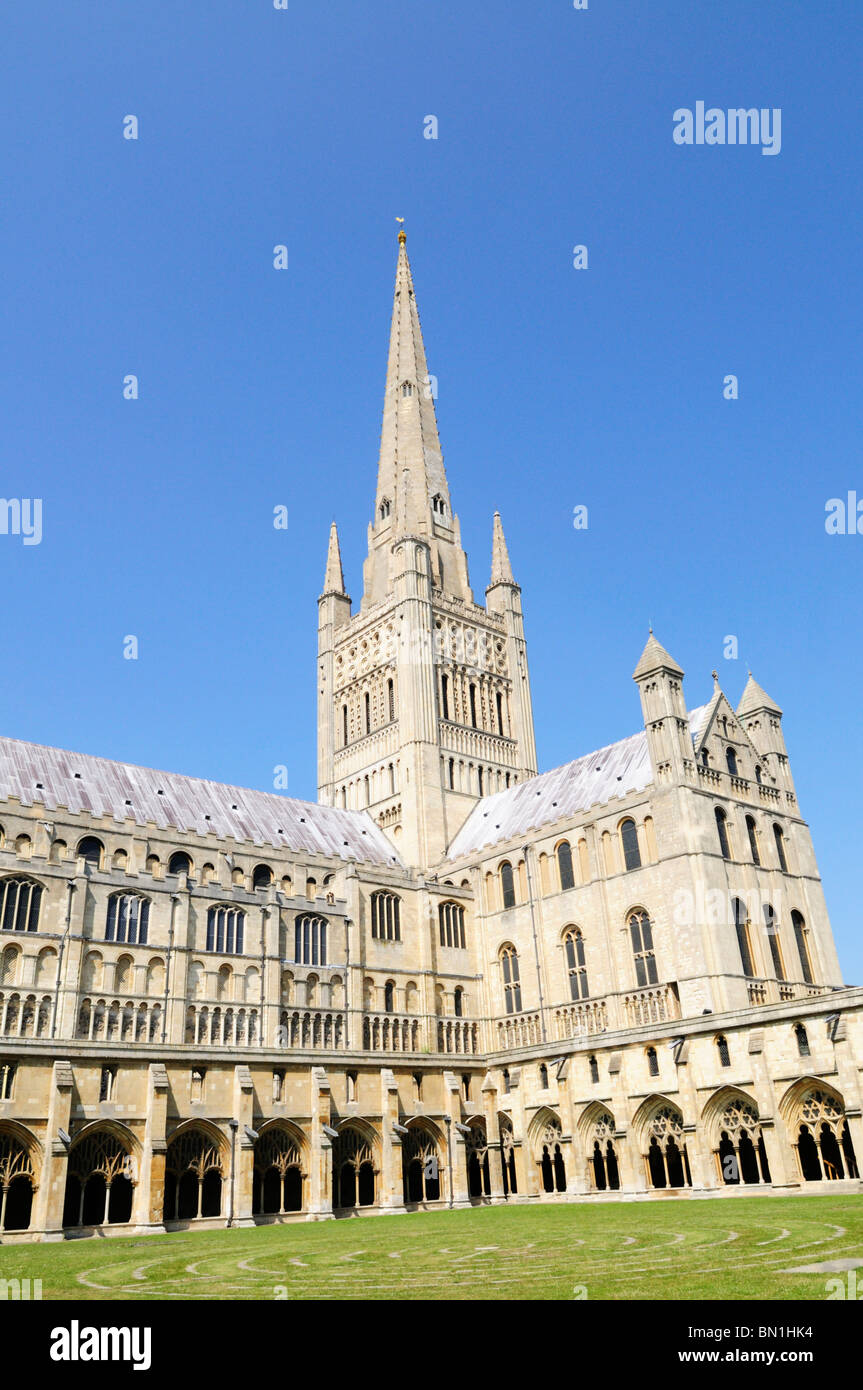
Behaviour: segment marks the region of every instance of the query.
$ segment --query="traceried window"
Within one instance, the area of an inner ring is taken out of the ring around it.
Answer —
[[[752,861],[756,865],[761,866],[761,858],[756,824],[753,816],[746,816],[746,824]]]
[[[504,861],[499,868],[502,902],[504,909],[516,906],[514,875],[512,866],[508,861]]]
[[[575,884],[573,868],[572,851],[569,842],[564,840],[558,846],[556,852],[561,891],[573,888]]]
[[[788,873],[788,866],[785,845],[784,833],[782,829],[778,824],[774,824],[773,829],[777,852],[778,861],[782,872]]]
[[[4,931],[38,931],[41,902],[43,890],[42,885],[35,881],[24,877],[14,876],[0,880],[0,928]]]
[[[327,965],[327,921],[322,917],[309,914],[304,914],[295,920],[295,948],[294,959],[296,963],[311,965]]]
[[[746,977],[751,978],[755,976],[749,932],[749,925],[744,905],[740,899],[735,898],[732,903],[736,933],[743,972]]]
[[[627,871],[641,867],[641,858],[636,825],[633,819],[626,819],[621,823],[620,834],[625,866]]]
[[[501,965],[504,993],[505,1013],[510,1014],[521,1012],[522,1006],[518,957],[515,949],[511,944],[502,948],[499,954]]]
[[[381,940],[401,941],[400,918],[401,899],[395,894],[384,891],[376,891],[371,896],[371,933],[373,938]]]
[[[719,1062],[722,1067],[729,1067],[731,1064],[729,1046],[725,1035],[719,1035],[716,1039],[716,1044]]]
[[[765,925],[774,971],[775,978],[779,981],[785,981],[785,976],[781,948],[778,925],[774,911],[771,905],[765,904],[763,909],[765,921]]]
[[[718,807],[715,810],[715,817],[721,853],[725,859],[731,859],[730,841],[728,833],[727,818],[725,811]]]
[[[635,965],[637,985],[645,986],[657,983],[658,978],[651,923],[648,913],[643,910],[637,910],[630,915],[628,922]]]
[[[792,913],[792,924],[804,982],[808,984],[814,983],[811,961],[808,943],[808,931],[802,914],[795,909]]]
[[[465,930],[465,915],[463,906],[455,902],[446,901],[439,904],[439,924],[440,946],[465,949],[466,945]]]
[[[568,929],[564,938],[564,942],[571,997],[574,1000],[587,998],[589,994],[584,942],[581,930],[577,928]]]
[[[797,1042],[798,1052],[801,1057],[809,1057],[811,1054],[807,1031],[804,1024],[800,1023],[795,1026],[794,1030]]]
[[[105,934],[105,940],[131,944],[147,944],[150,906],[150,900],[139,895],[118,893],[110,896],[108,900]]]
[[[213,906],[208,910],[206,951],[227,954],[242,954],[244,945],[245,912],[232,908]]]
[[[659,1075],[659,1066],[657,1053],[655,1048],[649,1047],[646,1052],[648,1067],[648,1072],[650,1076],[655,1077]]]

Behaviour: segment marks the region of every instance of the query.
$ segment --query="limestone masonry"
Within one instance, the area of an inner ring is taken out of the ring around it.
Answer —
[[[318,804],[6,739],[0,741],[0,1235],[6,1241],[256,1223],[469,1203],[687,1197],[770,1191],[860,1191],[863,990],[843,987],[810,833],[798,807],[778,706],[751,677],[736,709],[715,682],[708,703],[688,709],[681,668],[651,633],[634,671],[642,726],[618,742],[538,775],[522,604],[498,514],[493,517],[490,584],[476,601],[445,474],[404,232],[400,233],[376,496],[358,609],[345,592],[337,531],[331,528],[318,628]]]

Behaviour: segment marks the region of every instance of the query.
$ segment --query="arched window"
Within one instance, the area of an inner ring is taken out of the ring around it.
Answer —
[[[371,933],[373,938],[381,940],[401,941],[400,920],[400,910],[401,900],[397,895],[384,891],[376,891],[371,894]]]
[[[782,982],[785,978],[779,934],[779,930],[774,911],[771,905],[765,904],[763,909],[766,929],[774,971],[775,978]]]
[[[190,856],[184,852],[179,851],[172,854],[169,860],[168,867],[168,875],[177,875],[181,873],[188,875],[192,874],[192,862]]]
[[[501,888],[502,902],[504,909],[516,906],[516,900],[513,869],[509,861],[504,861],[500,866],[499,871]]]
[[[729,1046],[726,1037],[720,1034],[716,1039],[716,1044],[719,1062],[722,1067],[729,1067],[731,1064]]]
[[[242,955],[244,944],[245,912],[233,908],[213,906],[208,909],[206,950],[211,952]]]
[[[539,1085],[541,1090],[547,1090],[549,1083],[548,1068],[545,1063],[541,1063],[539,1067]]]
[[[774,824],[773,828],[779,864],[782,872],[788,873],[788,866],[785,848],[784,834],[782,829],[778,824]]]
[[[395,699],[394,680],[390,677],[387,682],[387,698],[388,718],[391,723],[396,719]]]
[[[724,859],[731,859],[730,843],[728,833],[726,812],[718,806],[715,810],[715,817],[721,853]]]
[[[464,1011],[464,990],[462,986],[457,986],[454,991],[454,1013],[456,1017],[463,1017]]]
[[[627,871],[641,867],[641,857],[636,826],[634,820],[626,819],[621,823],[620,831],[625,867]]]
[[[367,690],[364,695],[364,711],[365,733],[368,735],[371,731],[371,717],[370,694]]]
[[[252,886],[253,890],[265,889],[273,883],[273,871],[267,864],[259,864],[253,869],[252,882]]]
[[[469,686],[470,719],[472,727],[477,728],[477,715],[476,686],[472,682]]]
[[[659,1075],[659,1066],[657,1053],[655,1048],[651,1047],[646,1050],[649,1076],[655,1077]]]
[[[122,1142],[110,1132],[92,1129],[72,1146],[68,1160],[63,1222],[64,1227],[91,1226],[120,1223],[125,1224],[131,1220],[135,1177],[131,1154]]]
[[[573,888],[575,883],[574,878],[572,852],[569,842],[564,840],[557,847],[556,851],[560,886],[562,891]]]
[[[792,923],[804,982],[808,984],[814,983],[811,961],[808,943],[808,933],[804,919],[800,911],[794,910],[792,914]]]
[[[756,823],[752,816],[746,816],[746,824],[752,860],[753,863],[760,866],[761,860]]]
[[[77,855],[97,869],[101,866],[104,847],[101,841],[97,837],[89,836],[81,839],[77,848]]]
[[[34,880],[18,876],[11,876],[0,880],[0,928],[4,931],[38,931],[43,886]]]
[[[381,500],[380,509],[380,516],[382,520],[387,518],[391,513],[391,502],[387,497]]]
[[[435,494],[432,499],[432,509],[435,514],[441,517],[445,517],[446,513],[446,504],[442,494]]]
[[[510,1014],[521,1012],[522,1007],[518,958],[515,948],[511,945],[507,945],[500,949],[499,957],[501,964],[504,991],[505,1013]]]
[[[645,986],[657,983],[658,979],[652,932],[652,926],[648,913],[643,910],[636,910],[630,916],[628,922],[635,965],[637,985]]]
[[[705,747],[701,752],[701,762],[703,767],[708,768],[709,766],[709,755],[708,751]]]
[[[348,708],[347,704],[343,704],[342,709],[342,724],[343,746],[347,745],[349,741],[348,722]]]
[[[589,1066],[590,1080],[592,1084],[597,1084],[599,1081],[599,1070],[597,1058],[594,1056],[589,1057]]]
[[[760,765],[756,765],[755,770],[755,776],[757,784],[760,785],[762,784],[762,770]]]
[[[384,1004],[385,1012],[390,1013],[394,1012],[395,1004],[395,986],[393,981],[386,981],[384,988]]]
[[[402,383],[401,392],[403,398],[410,398],[413,392],[413,388],[411,383],[407,381]]]
[[[738,767],[736,753],[732,747],[726,748],[726,760],[728,772],[733,776],[738,776]]]
[[[734,917],[735,927],[743,972],[747,978],[755,977],[749,933],[749,925],[744,905],[740,899],[736,898],[732,902]]]
[[[324,918],[304,913],[295,920],[295,946],[294,959],[296,963],[311,965],[327,965],[327,922]]]
[[[145,897],[134,894],[117,893],[110,896],[108,900],[105,934],[105,941],[125,942],[131,944],[147,944],[150,904],[150,900]]]
[[[564,942],[571,998],[575,1000],[588,997],[589,993],[584,942],[581,930],[577,928],[572,928],[565,931]]]
[[[811,1054],[807,1031],[805,1027],[802,1023],[798,1023],[794,1029],[798,1048],[798,1052],[801,1057],[809,1057]]]
[[[464,909],[462,905],[455,902],[447,901],[439,904],[439,924],[440,946],[465,949],[466,945],[464,915]]]

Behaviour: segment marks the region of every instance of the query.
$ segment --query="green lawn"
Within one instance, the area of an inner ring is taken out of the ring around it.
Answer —
[[[829,1274],[784,1274],[789,1267],[863,1255],[863,1198],[809,1197],[543,1205],[461,1210],[137,1238],[96,1238],[46,1245],[0,1246],[0,1278],[41,1278],[43,1299],[447,1299],[572,1299],[583,1286],[589,1299],[825,1299]]]

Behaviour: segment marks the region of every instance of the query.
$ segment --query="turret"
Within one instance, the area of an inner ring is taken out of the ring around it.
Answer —
[[[793,794],[794,788],[782,726],[782,712],[780,708],[754,679],[750,671],[744,691],[736,711],[738,719],[767,764],[779,787]]]
[[[657,640],[651,629],[648,640],[632,677],[638,685],[653,772],[657,782],[682,781],[685,776],[685,764],[692,761],[692,741],[682,682],[685,673]]]

